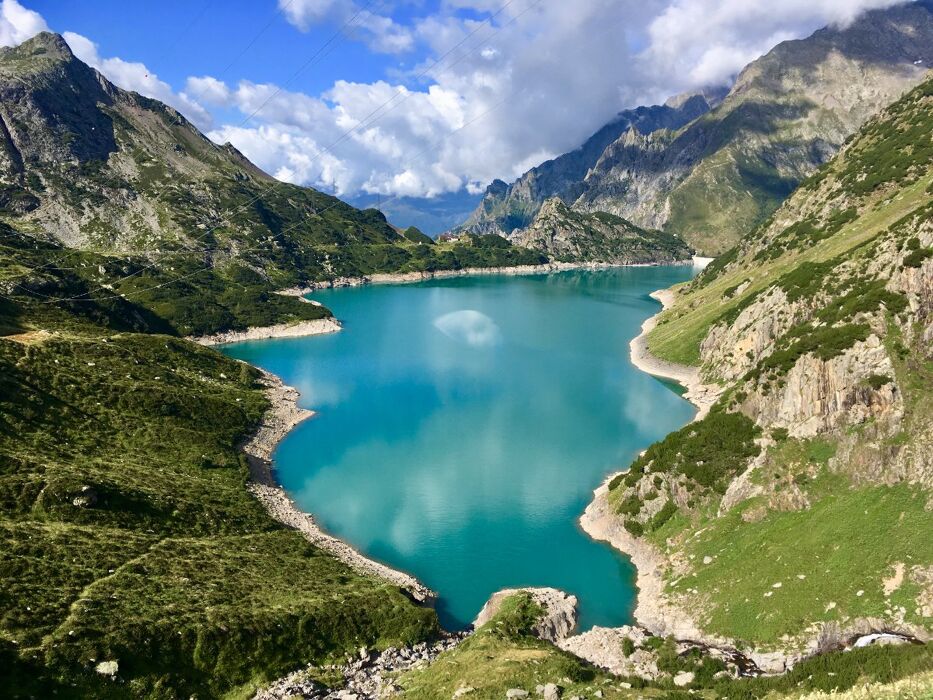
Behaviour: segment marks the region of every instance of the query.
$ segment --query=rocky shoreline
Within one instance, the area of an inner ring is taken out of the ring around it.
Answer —
[[[299,392],[292,387],[286,386],[276,375],[263,371],[262,382],[270,407],[258,429],[242,448],[248,459],[251,477],[248,488],[275,520],[302,533],[305,538],[361,574],[380,577],[407,591],[413,599],[423,604],[433,605],[437,595],[410,575],[368,558],[343,541],[324,532],[310,515],[299,509],[273,477],[271,457],[276,446],[294,426],[314,415],[313,411],[300,408],[297,404]]]
[[[339,321],[331,316],[292,324],[279,324],[262,327],[253,327],[240,331],[227,331],[205,336],[189,337],[188,339],[201,345],[210,346],[253,340],[259,340],[275,338],[302,337],[331,333],[340,331],[342,327]]]
[[[445,636],[433,644],[422,643],[409,647],[397,648],[391,647],[379,653],[361,647],[357,658],[348,657],[345,664],[320,667],[310,666],[282,678],[257,693],[252,700],[282,700],[300,698],[307,700],[364,700],[390,697],[400,690],[393,680],[396,676],[406,671],[422,668],[429,664],[442,653],[454,648],[467,634],[459,633]],[[312,679],[313,672],[335,672],[344,678],[344,686],[332,690]]]
[[[725,640],[711,639],[701,632],[689,614],[671,605],[664,594],[666,561],[662,553],[646,540],[632,536],[622,525],[622,521],[612,511],[608,499],[609,484],[615,473],[594,491],[594,497],[579,520],[582,529],[594,540],[606,542],[629,557],[637,571],[637,593],[634,617],[638,623],[653,634],[661,636],[672,635],[679,639],[693,639],[715,644],[726,644]]]
[[[432,280],[471,276],[502,275],[514,276],[548,274],[576,270],[601,270],[625,267],[648,267],[664,265],[688,265],[695,264],[694,259],[668,263],[571,263],[557,262],[538,265],[528,265],[505,267],[471,268],[402,273],[377,273],[369,276],[355,277],[341,277],[326,281],[288,288],[280,291],[283,295],[300,297],[319,289],[353,287],[371,284],[400,284],[415,283]]]

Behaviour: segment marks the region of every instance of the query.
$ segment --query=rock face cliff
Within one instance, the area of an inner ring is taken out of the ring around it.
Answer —
[[[546,200],[529,226],[516,232],[510,238],[515,245],[541,251],[556,260],[571,262],[591,262],[619,264],[668,263],[689,260],[693,252],[681,238],[659,231],[642,229],[615,215],[599,212],[589,214],[573,211],[557,197]]]
[[[557,159],[546,164],[547,182],[559,181],[559,189],[538,186],[543,174],[535,168],[513,184],[495,183],[465,226],[481,232],[506,231],[527,226],[536,207],[553,194],[580,211],[613,213],[645,228],[660,229],[680,235],[703,254],[721,254],[765,220],[802,180],[834,155],[846,139],[872,115],[921,80],[927,66],[933,64],[933,3],[919,2],[866,13],[848,27],[822,29],[806,39],[783,42],[744,69],[724,99],[705,102],[710,108],[683,125],[625,122],[582,174]],[[594,138],[589,143],[589,154],[604,142]]]
[[[707,416],[653,446],[609,486],[607,502],[627,531],[664,562],[660,596],[710,637],[741,639],[759,651],[776,652],[768,667],[865,630],[895,629],[926,639],[933,633],[928,607],[933,551],[925,534],[933,530],[933,463],[929,455],[933,429],[933,126],[933,76],[866,123],[833,160],[804,182],[765,224],[682,289],[647,338],[650,349],[666,360],[696,363],[705,382],[720,386],[720,399]]]
[[[712,89],[704,92],[674,97],[665,104],[623,111],[598,131],[577,149],[532,168],[511,185],[497,179],[488,186],[482,202],[461,228],[477,233],[496,233],[503,235],[528,226],[546,200],[555,197],[570,205],[579,197],[583,181],[590,169],[596,165],[605,149],[628,131],[636,129],[643,134],[649,134],[660,129],[676,130],[700,116],[719,104],[726,93],[726,89]]]

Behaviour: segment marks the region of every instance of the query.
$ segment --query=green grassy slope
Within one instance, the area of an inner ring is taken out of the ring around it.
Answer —
[[[794,698],[811,692],[856,691],[868,683],[880,684],[873,691],[883,693],[886,685],[910,677],[919,697],[933,690],[929,672],[933,667],[933,653],[928,645],[901,647],[875,647],[825,655],[801,663],[792,671],[782,676],[741,679],[715,676],[722,667],[698,655],[676,656],[669,641],[654,637],[649,647],[658,650],[658,668],[669,674],[692,670],[695,679],[686,689],[674,686],[671,677],[655,682],[646,682],[638,678],[620,678],[592,666],[531,635],[529,628],[540,611],[525,593],[506,599],[498,614],[471,637],[454,649],[443,654],[427,668],[406,673],[396,680],[403,689],[403,697],[424,700],[453,697],[460,688],[473,688],[462,696],[482,700],[497,700],[505,697],[509,689],[523,689],[535,698],[537,686],[553,683],[561,689],[563,697],[601,697],[609,699],[661,698],[671,700],[728,698],[734,700]],[[905,681],[899,689],[909,688]]]
[[[929,79],[867,125],[842,153],[803,183],[790,199],[761,227],[715,261],[679,295],[675,308],[661,315],[656,329],[649,335],[649,347],[654,354],[669,361],[693,365],[700,364],[700,344],[714,324],[730,318],[787,274],[804,268],[805,263],[819,264],[845,258],[892,227],[903,227],[911,218],[928,219],[931,199],[933,147],[930,143],[933,119],[929,105],[933,88]],[[735,293],[747,280],[748,284],[740,293]]]
[[[214,351],[169,336],[132,332],[149,319],[145,311],[124,301],[108,306],[81,305],[79,315],[57,305],[41,305],[22,294],[4,302],[0,348],[0,653],[5,658],[0,693],[6,697],[45,697],[55,688],[59,697],[212,697],[283,674],[308,661],[338,658],[362,646],[377,647],[426,639],[437,631],[435,612],[415,606],[398,588],[357,574],[268,517],[246,488],[247,466],[236,446],[254,427],[268,404],[256,384],[257,372]],[[114,680],[94,672],[97,663],[114,660],[120,666]],[[16,263],[4,257],[0,269],[7,274]]]

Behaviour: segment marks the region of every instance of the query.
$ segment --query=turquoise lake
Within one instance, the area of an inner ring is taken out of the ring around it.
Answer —
[[[298,504],[327,529],[366,554],[412,574],[439,593],[438,612],[445,627],[456,630],[469,624],[492,592],[508,586],[554,586],[579,596],[580,628],[630,623],[635,593],[633,567],[624,556],[584,535],[577,521],[596,488],[610,472],[625,468],[642,449],[691,420],[694,410],[671,386],[636,369],[629,361],[629,344],[644,320],[660,308],[648,293],[690,278],[693,268],[673,265],[528,276],[478,276],[403,285],[381,285],[314,292],[313,298],[330,307],[345,329],[333,335],[239,343],[223,347],[225,353],[274,372],[302,392],[302,405],[319,413],[293,430],[276,451],[276,476]]]

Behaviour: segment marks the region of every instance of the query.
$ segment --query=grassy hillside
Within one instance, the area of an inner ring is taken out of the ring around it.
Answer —
[[[423,670],[410,671],[398,679],[404,697],[425,700],[453,697],[458,690],[470,688],[460,696],[488,700],[504,698],[509,689],[526,690],[531,697],[541,697],[535,688],[551,683],[559,687],[563,697],[601,697],[610,699],[660,698],[672,700],[728,698],[732,700],[795,698],[822,692],[858,692],[865,684],[873,684],[873,693],[915,691],[918,698],[927,696],[933,689],[930,678],[933,656],[928,646],[877,647],[827,655],[804,662],[784,676],[743,679],[716,677],[722,666],[699,655],[677,656],[669,640],[653,637],[647,644],[657,651],[657,665],[661,671],[671,674],[687,671],[695,673],[694,680],[688,687],[675,687],[671,678],[649,683],[637,678],[621,678],[591,666],[549,643],[533,637],[529,630],[540,611],[527,594],[519,594],[506,600],[499,613],[470,638]]]
[[[870,122],[838,157],[809,178],[773,216],[734,248],[715,260],[698,278],[682,290],[675,309],[664,313],[649,338],[651,352],[670,361],[693,365],[700,364],[700,344],[714,324],[732,319],[760,295],[797,270],[811,278],[831,271],[830,263],[841,261],[886,232],[897,233],[928,220],[933,184],[933,147],[929,135],[933,129],[933,114],[929,108],[933,85],[929,79]]]
[[[434,611],[414,606],[396,587],[357,574],[271,519],[246,489],[247,465],[236,447],[252,430],[268,406],[253,368],[171,336],[132,332],[134,327],[158,330],[160,321],[142,308],[121,300],[111,304],[45,305],[5,288],[0,346],[0,619],[0,652],[4,664],[0,692],[5,697],[84,697],[212,697],[280,675],[307,661],[339,658],[363,646],[378,647],[426,639],[438,630]],[[94,670],[108,660],[118,663],[113,679]],[[17,265],[9,258],[3,258],[5,276]]]
[[[706,631],[760,649],[794,649],[822,633],[832,639],[863,621],[930,634],[933,617],[933,551],[925,534],[933,530],[929,501],[933,480],[927,457],[933,429],[933,364],[930,347],[932,310],[928,291],[933,272],[933,86],[932,77],[870,121],[834,160],[805,182],[767,222],[680,291],[649,337],[649,349],[666,360],[699,366],[707,381],[722,386],[722,397],[709,416],[656,444],[613,484],[610,499],[629,531],[652,542],[668,561],[666,595]]]

